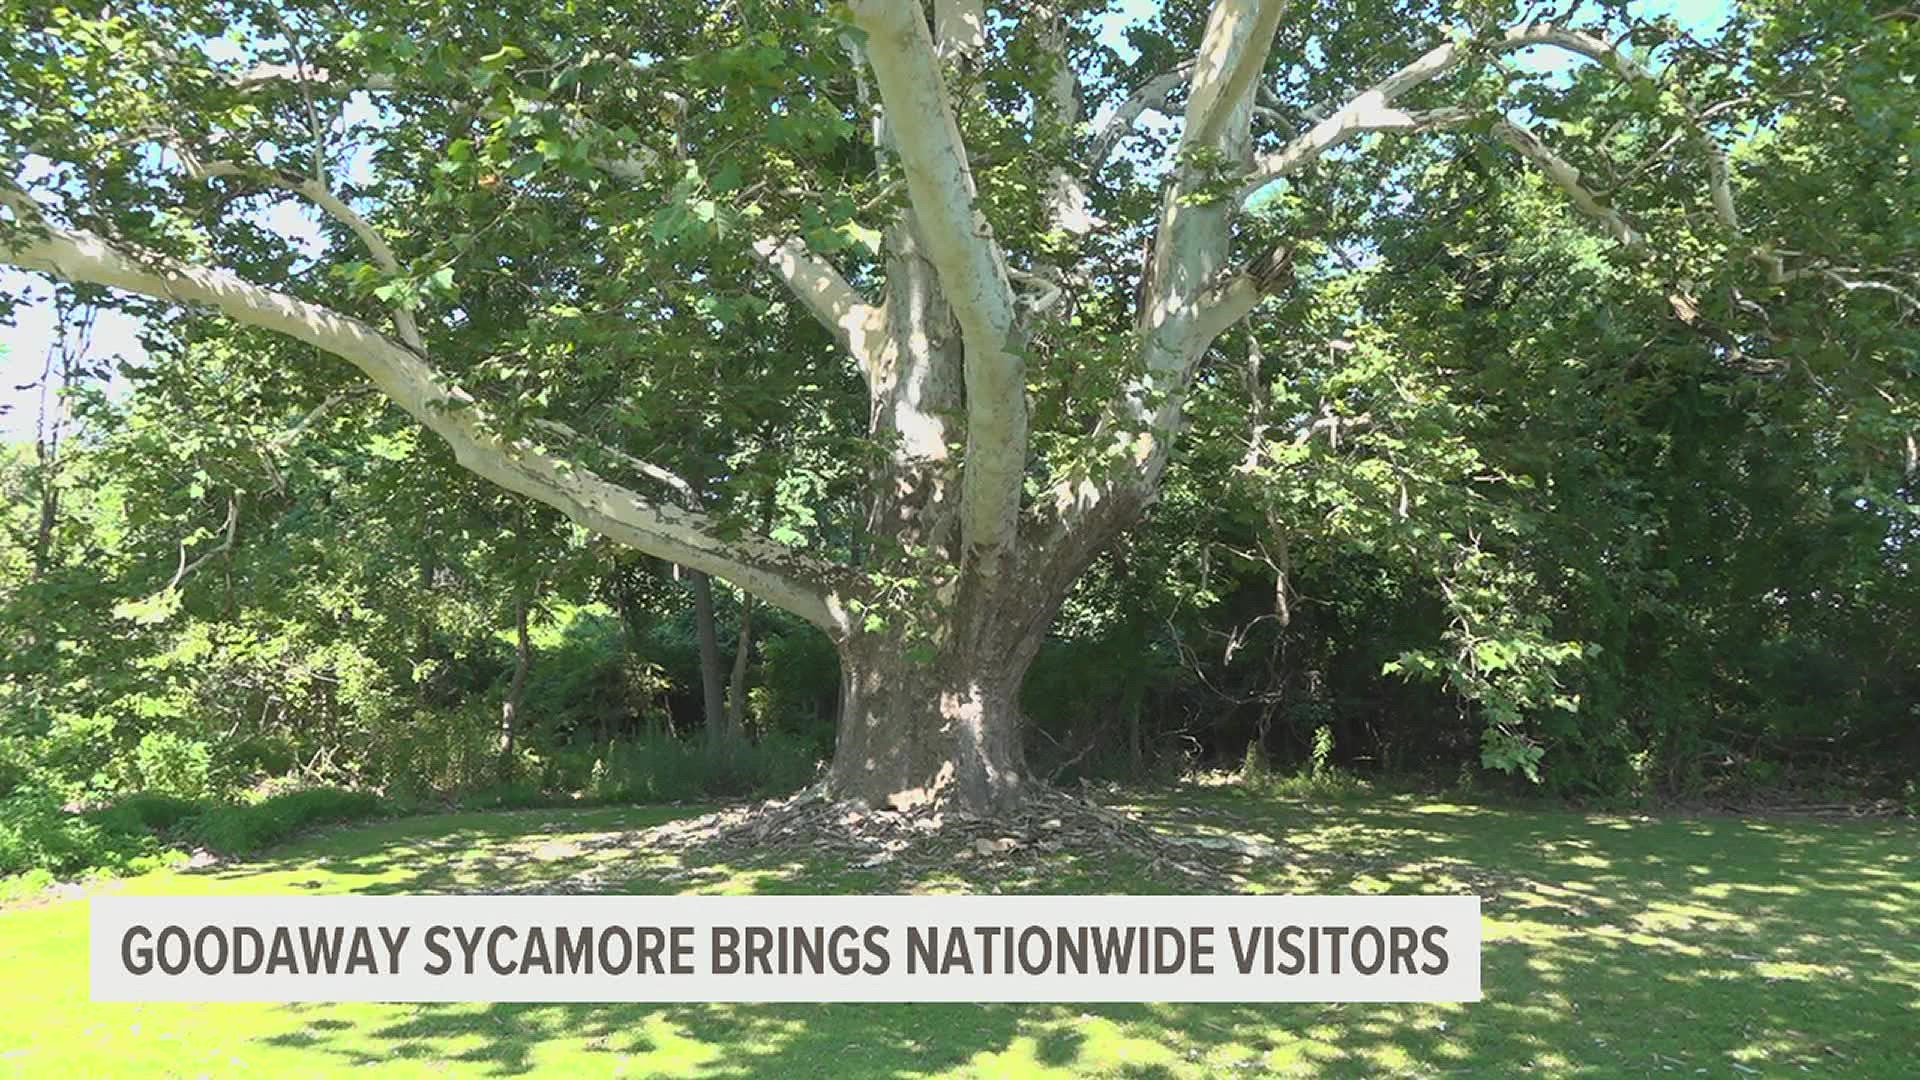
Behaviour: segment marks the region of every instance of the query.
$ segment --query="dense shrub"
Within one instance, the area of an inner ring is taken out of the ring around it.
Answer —
[[[197,802],[162,792],[141,792],[124,797],[106,808],[93,812],[89,817],[103,828],[119,833],[131,835],[144,831],[160,833],[170,832],[198,814],[202,808]]]
[[[402,797],[419,797],[474,788],[498,780],[498,707],[477,700],[455,708],[405,709],[382,719],[368,730],[365,762],[358,774],[360,780]]]
[[[65,877],[87,872],[139,872],[197,846],[223,856],[251,856],[315,826],[363,820],[415,805],[412,791],[386,797],[367,791],[320,786],[284,792],[253,802],[187,798],[165,791],[138,792],[92,811],[74,812],[47,789],[22,787],[0,799],[0,877],[32,873]],[[680,738],[659,731],[602,745],[579,744],[548,754],[528,754],[529,771],[519,780],[470,784],[455,793],[457,805],[477,809],[518,809],[583,799],[595,802],[675,802],[780,794],[798,789],[817,777],[823,758],[818,747],[799,737],[775,731],[730,745],[715,745],[702,738]]]
[[[186,799],[200,798],[209,793],[209,781],[213,764],[211,751],[207,743],[167,730],[155,730],[143,735],[134,751],[134,765],[141,788],[146,792],[171,795]]]
[[[386,808],[381,799],[372,793],[330,788],[314,788],[270,797],[256,804],[211,804],[182,826],[186,836],[218,854],[234,856],[251,854],[285,840],[306,829],[319,825],[347,822],[377,816]]]
[[[57,799],[38,791],[16,791],[0,803],[0,874],[13,874],[36,868],[66,869],[98,846],[98,829],[64,812]]]
[[[601,731],[624,720],[630,710],[623,667],[626,651],[621,622],[611,614],[585,608],[569,608],[555,618],[555,624],[534,636],[537,661],[529,671],[524,697],[538,731],[564,738],[575,732]],[[502,698],[511,679],[510,652],[502,642],[501,668],[492,696]]]
[[[1142,779],[1168,767],[1185,767],[1184,748],[1168,737],[1154,715],[1156,696],[1181,689],[1182,675],[1155,627],[1138,620],[1122,620],[1079,635],[1048,641],[1036,657],[1023,688],[1021,703],[1036,737],[1030,740],[1029,755],[1033,767],[1061,783],[1087,779]]]
[[[156,836],[141,824],[139,810],[122,817],[104,818],[100,815],[70,813],[56,796],[43,789],[19,789],[0,802],[0,877],[39,870],[58,875],[70,875],[93,870],[141,870],[156,864],[163,849]]]
[[[323,788],[314,788],[271,797],[254,804],[186,800],[166,793],[148,792],[128,796],[105,808],[82,813],[71,812],[45,790],[17,791],[0,802],[0,877],[38,871],[62,877],[89,872],[142,872],[189,847],[202,846],[223,855],[251,855],[313,826],[364,819],[387,811],[389,804],[372,793]]]
[[[834,710],[839,690],[839,660],[830,639],[814,628],[777,612],[768,612],[763,608],[756,615],[757,624],[773,629],[760,643],[761,668],[749,698],[754,702],[754,713],[764,730],[777,731],[801,741],[810,752],[825,758],[831,751],[834,734]]]

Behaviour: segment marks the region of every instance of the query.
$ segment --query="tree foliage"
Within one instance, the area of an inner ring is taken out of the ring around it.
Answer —
[[[792,614],[761,625],[758,726],[824,744],[839,712],[837,787],[868,798],[955,787],[977,809],[1017,791],[1024,742],[1046,770],[1263,748],[1306,759],[1325,733],[1341,755],[1406,768],[1466,761],[1579,792],[1676,791],[1748,763],[1873,761],[1914,752],[1916,656],[1910,562],[1915,526],[1920,30],[1907,14],[1856,3],[1744,4],[1707,32],[1616,5],[1164,3],[1114,47],[1103,4],[996,5],[540,6],[170,4],[3,9],[0,168],[9,261],[68,280],[76,303],[144,310],[151,356],[126,402],[88,406],[89,443],[57,476],[25,457],[7,466],[13,489],[67,491],[52,537],[21,502],[6,559],[31,571],[4,596],[11,624],[31,627],[5,684],[29,763],[92,790],[218,784],[244,738],[282,728],[309,770],[332,763],[363,782],[472,782],[490,736],[504,628],[529,598],[572,678],[539,684],[537,752],[658,722],[660,620],[684,616],[650,556],[716,575]],[[292,201],[319,222],[314,248],[266,228],[263,208]]]

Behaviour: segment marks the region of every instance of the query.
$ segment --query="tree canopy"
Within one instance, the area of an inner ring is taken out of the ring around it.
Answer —
[[[101,403],[85,498],[53,521],[125,521],[97,542],[26,530],[9,611],[74,621],[33,641],[105,643],[112,614],[60,601],[55,572],[179,549],[151,589],[115,602],[120,623],[163,626],[216,566],[252,559],[247,603],[197,600],[208,625],[244,626],[258,603],[438,620],[439,573],[468,566],[494,604],[551,585],[576,602],[619,577],[605,541],[721,579],[823,633],[839,660],[832,790],[870,801],[1002,809],[1032,787],[1031,736],[1082,737],[1047,723],[1028,670],[1049,647],[1109,641],[1103,739],[1141,709],[1158,663],[1191,672],[1234,737],[1369,728],[1379,756],[1465,740],[1484,765],[1609,790],[1695,766],[1735,728],[1785,745],[1816,738],[1840,698],[1869,746],[1913,728],[1916,642],[1880,631],[1912,616],[1920,247],[1916,25],[1910,13],[1857,3],[1741,4],[1708,33],[1619,4],[1165,2],[1114,43],[1105,4],[859,3],[611,6],[274,3],[6,6],[0,54],[0,259],[66,281],[76,302],[146,312],[153,356],[129,404]],[[296,200],[324,222],[317,251],[261,226],[263,200]],[[504,502],[452,467],[526,500]]]

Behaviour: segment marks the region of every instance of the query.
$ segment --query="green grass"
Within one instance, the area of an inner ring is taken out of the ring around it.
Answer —
[[[1257,835],[1286,845],[1285,854],[1226,884],[1157,876],[1131,858],[1060,854],[1008,865],[975,858],[864,872],[772,851],[724,865],[632,856],[622,834],[690,810],[528,810],[415,818],[307,838],[262,860],[200,871],[168,870],[101,886],[127,894],[382,893],[524,888],[593,869],[615,887],[641,892],[1094,891],[1476,891],[1485,898],[1484,1001],[1470,1005],[723,1006],[353,1005],[92,1005],[86,1000],[86,903],[69,899],[0,910],[0,1075],[620,1075],[834,1077],[947,1075],[1756,1076],[1912,1077],[1920,1074],[1920,829],[1911,824],[1717,819],[1660,820],[1465,806],[1383,796],[1329,806],[1217,787],[1138,797],[1134,806],[1169,829]]]

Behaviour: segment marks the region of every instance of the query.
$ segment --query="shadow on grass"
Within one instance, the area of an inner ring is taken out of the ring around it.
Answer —
[[[490,1075],[575,1072],[725,1076],[1027,1075],[1212,1076],[1245,1073],[1312,1075],[1757,1075],[1914,1076],[1920,1063],[1920,830],[1910,825],[1712,819],[1662,821],[1445,805],[1404,798],[1321,808],[1226,790],[1142,797],[1135,808],[1167,829],[1255,834],[1284,845],[1282,857],[1248,864],[1234,888],[1280,892],[1479,893],[1486,916],[1482,1002],[1468,1005],[439,1005],[387,1007],[369,1019],[346,1025],[326,1005],[289,1008],[291,1029],[266,1040],[358,1068],[398,1062]],[[776,851],[719,862],[634,855],[631,832],[688,810],[575,813],[532,812],[399,822],[338,837],[280,862],[354,880],[356,892],[533,891],[558,877],[598,872],[609,891],[815,893],[953,890],[1072,893],[1193,891],[1193,882],[1165,877],[1136,861],[1070,853],[1005,865],[954,850],[948,863],[853,873],[829,860]]]

